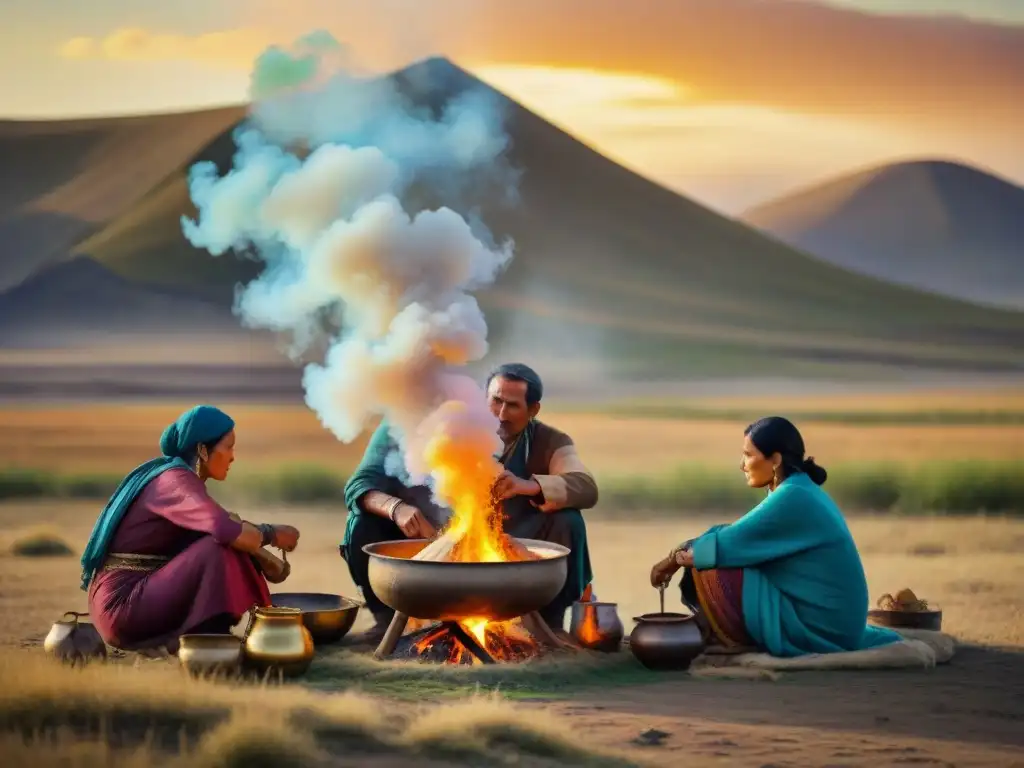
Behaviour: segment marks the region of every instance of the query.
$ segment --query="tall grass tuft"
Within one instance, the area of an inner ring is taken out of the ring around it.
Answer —
[[[7,547],[9,554],[20,557],[62,557],[76,554],[60,532],[51,526],[39,525],[16,531],[8,536],[9,541]]]
[[[170,768],[281,768],[329,765],[415,765],[459,755],[461,764],[484,765],[526,764],[537,756],[550,756],[562,766],[631,765],[615,751],[591,745],[557,719],[493,697],[472,696],[459,704],[417,706],[353,693],[314,692],[297,685],[230,684],[188,679],[170,667],[137,670],[110,663],[72,670],[33,652],[0,648],[0,750],[13,745],[15,760],[4,765],[74,766],[97,765]]]

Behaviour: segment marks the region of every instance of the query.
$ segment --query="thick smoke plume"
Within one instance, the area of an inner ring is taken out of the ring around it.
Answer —
[[[182,219],[187,239],[217,256],[233,249],[253,251],[267,265],[260,277],[238,291],[235,310],[246,326],[289,332],[296,350],[307,349],[328,317],[336,322],[323,361],[305,366],[303,381],[307,404],[342,442],[354,441],[377,416],[387,416],[403,446],[405,468],[413,479],[434,480],[444,498],[445,472],[424,458],[437,453],[438,442],[473,447],[470,459],[489,469],[490,455],[501,446],[480,386],[458,369],[488,352],[486,319],[471,292],[492,283],[512,259],[511,243],[495,246],[450,208],[411,212],[402,207],[402,195],[414,181],[443,190],[442,179],[489,172],[507,145],[497,106],[488,92],[458,95],[438,111],[426,112],[408,103],[391,80],[357,77],[348,65],[344,48],[324,32],[301,39],[290,51],[272,48],[258,58],[252,80],[253,105],[249,122],[238,131],[233,168],[221,177],[213,163],[199,163],[191,169],[191,196],[199,212],[196,220]]]

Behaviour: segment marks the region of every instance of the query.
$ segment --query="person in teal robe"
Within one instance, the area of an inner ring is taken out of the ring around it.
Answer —
[[[497,458],[505,468],[494,489],[503,506],[504,532],[518,538],[529,538],[560,544],[570,549],[567,579],[561,593],[539,613],[553,629],[563,629],[565,611],[582,596],[592,577],[585,523],[581,511],[595,506],[598,496],[596,481],[581,461],[570,436],[536,419],[544,390],[536,372],[523,364],[512,363],[497,367],[487,381],[487,396],[491,410],[498,420],[498,434],[505,448]],[[444,527],[451,513],[434,503],[427,485],[411,485],[386,419],[372,435],[360,464],[344,486],[348,517],[340,550],[376,624],[356,641],[378,642],[394,613],[378,599],[368,580],[369,557],[362,549],[368,544],[404,538],[431,538]]]
[[[681,586],[684,601],[698,617],[710,642],[736,651],[755,648],[779,657],[861,650],[901,640],[898,632],[866,624],[869,598],[864,569],[855,543],[840,509],[822,488],[828,473],[811,458],[805,458],[804,440],[795,426],[783,417],[767,417],[746,428],[742,466],[749,486],[769,490],[765,499],[733,524],[714,526],[700,536],[680,546],[652,568],[651,580],[654,587],[664,585],[678,569],[685,568]]]

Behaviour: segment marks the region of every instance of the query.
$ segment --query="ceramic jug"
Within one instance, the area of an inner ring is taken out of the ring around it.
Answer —
[[[44,651],[58,659],[71,664],[84,663],[90,660],[107,658],[107,647],[92,623],[79,621],[90,614],[69,611],[64,614],[61,620],[53,624],[43,643]]]

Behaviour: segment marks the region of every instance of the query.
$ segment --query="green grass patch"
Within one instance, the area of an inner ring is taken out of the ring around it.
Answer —
[[[911,467],[888,464],[874,465],[861,464],[829,467],[829,479],[824,487],[840,506],[847,510],[901,513],[954,514],[1024,514],[1024,475],[1016,462],[965,461],[940,463]],[[610,478],[600,483],[601,507],[614,510],[736,510],[748,508],[764,497],[764,491],[746,487],[738,470],[689,467],[677,471],[649,477]]]
[[[113,473],[76,474],[63,474],[28,468],[10,467],[0,469],[0,501],[10,499],[56,499],[107,500],[123,478]]]
[[[318,656],[303,683],[322,691],[351,690],[409,700],[457,698],[479,693],[495,693],[510,699],[555,699],[568,697],[588,689],[633,686],[666,681],[666,677],[684,679],[688,673],[655,673],[645,668],[628,652],[605,654],[595,652],[559,653],[515,664],[473,665],[440,664],[416,661],[378,661],[367,655],[340,649]]]
[[[246,500],[270,503],[311,504],[327,502],[340,502],[343,498],[347,474],[336,469],[315,465],[296,464],[283,466],[275,472],[230,476],[221,490],[226,497],[241,497]]]
[[[845,510],[900,513],[999,514],[1024,514],[1024,474],[1016,462],[985,461],[935,462],[918,466],[855,464],[830,466],[826,489]],[[751,507],[762,498],[765,492],[747,488],[738,469],[690,465],[662,474],[626,476],[599,475],[600,513],[609,516],[638,512],[671,512],[689,510],[737,512]],[[309,505],[342,505],[345,473],[334,468],[315,465],[291,465],[269,472],[232,475],[224,485],[210,483],[211,493],[226,503]],[[118,485],[120,477],[106,474],[66,476],[28,469],[9,468],[0,471],[0,500],[25,499],[79,499],[103,503]]]

